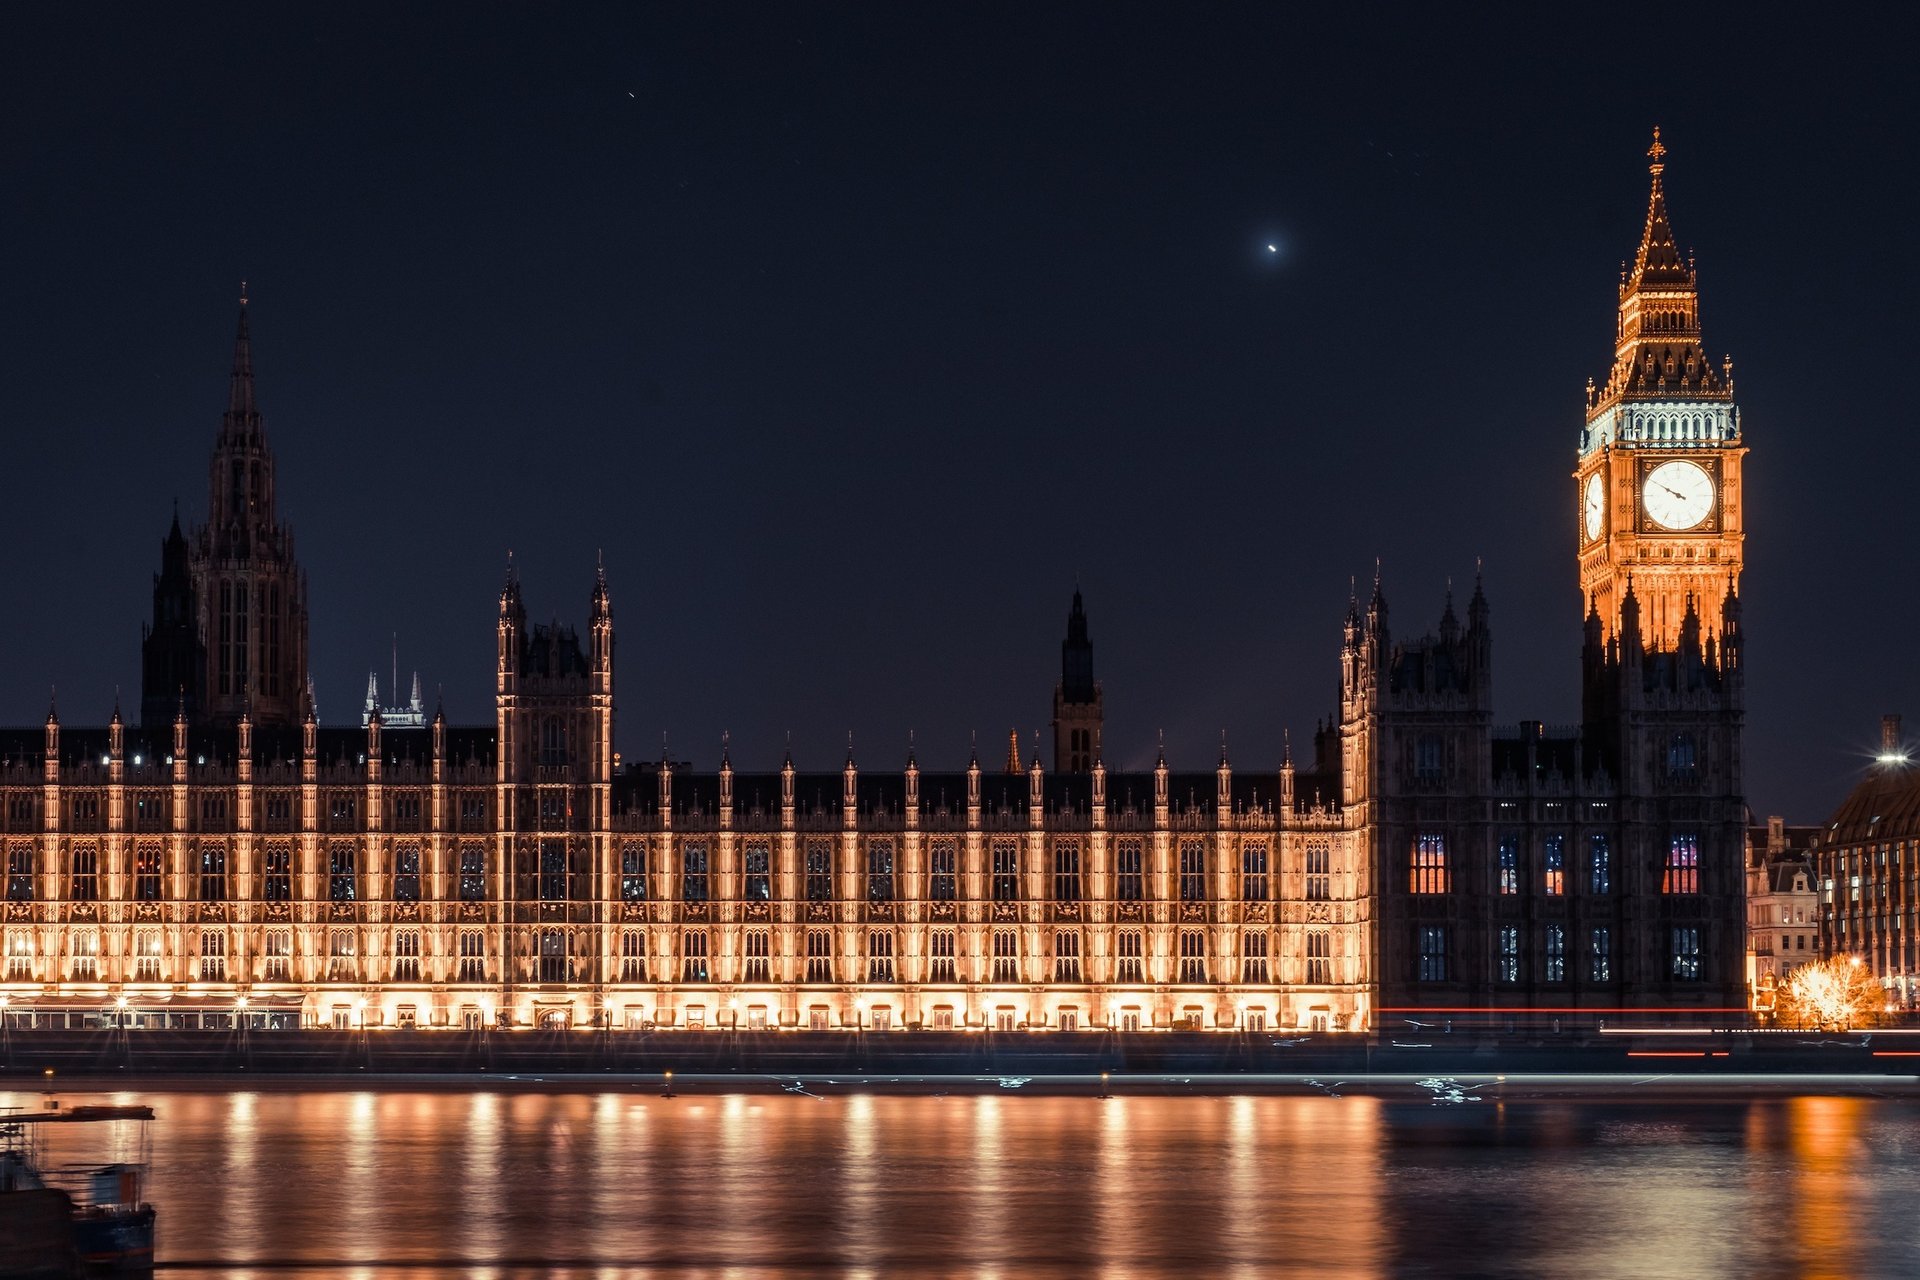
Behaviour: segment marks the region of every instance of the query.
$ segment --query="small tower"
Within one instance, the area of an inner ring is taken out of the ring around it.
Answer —
[[[154,728],[169,724],[181,698],[186,700],[189,718],[197,716],[205,653],[198,622],[198,608],[188,542],[180,526],[177,506],[169,532],[163,542],[161,570],[153,579],[153,617],[142,636],[143,679],[140,712],[142,726]]]
[[[1076,587],[1068,618],[1066,636],[1062,643],[1062,675],[1054,694],[1052,726],[1054,731],[1054,772],[1084,775],[1092,770],[1093,762],[1102,755],[1103,700],[1101,687],[1093,678],[1092,650],[1082,596]]]

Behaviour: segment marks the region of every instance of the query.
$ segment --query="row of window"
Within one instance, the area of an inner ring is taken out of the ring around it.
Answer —
[[[1415,836],[1410,854],[1409,891],[1417,895],[1445,894],[1453,888],[1453,870],[1444,834],[1422,833]],[[1662,868],[1661,893],[1671,895],[1687,895],[1700,893],[1699,841],[1696,834],[1684,833],[1672,835]],[[1562,896],[1568,892],[1570,868],[1566,836],[1552,833],[1543,840],[1538,890],[1548,896]],[[1524,869],[1520,838],[1510,833],[1500,838],[1496,854],[1494,889],[1500,896],[1519,895],[1530,882]],[[1585,892],[1601,897],[1612,893],[1612,857],[1609,837],[1603,833],[1590,833],[1587,839],[1584,860]]]
[[[1444,926],[1419,926],[1416,937],[1415,977],[1422,982],[1445,982],[1451,980],[1448,927]],[[1689,925],[1671,928],[1669,976],[1678,981],[1697,981],[1702,977],[1701,928]],[[1557,983],[1569,980],[1568,927],[1556,922],[1543,926],[1540,981]],[[1520,927],[1506,924],[1496,929],[1495,980],[1510,984],[1526,981]],[[1612,982],[1613,930],[1608,926],[1595,926],[1586,931],[1585,981],[1597,983]]]

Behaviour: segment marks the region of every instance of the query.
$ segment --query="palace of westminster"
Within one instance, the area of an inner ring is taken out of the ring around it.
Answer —
[[[0,731],[0,1022],[76,1016],[149,1025],[241,1017],[271,1026],[1364,1030],[1437,1015],[1715,1013],[1744,1008],[1740,429],[1730,374],[1703,351],[1695,273],[1669,228],[1657,133],[1645,231],[1620,293],[1612,372],[1590,391],[1568,494],[1585,618],[1580,725],[1493,724],[1491,611],[1481,587],[1418,638],[1394,635],[1381,586],[1350,602],[1338,636],[1339,704],[1313,737],[1311,759],[1253,771],[1222,757],[1203,771],[1109,771],[1086,613],[1074,594],[1053,700],[1053,757],[1010,755],[938,773],[913,758],[760,774],[622,761],[614,749],[614,607],[604,574],[592,581],[585,627],[529,625],[511,566],[498,599],[494,721],[458,727],[420,705],[370,710],[360,726],[318,724],[308,679],[306,581],[275,505],[275,464],[256,402],[245,301],[202,525],[166,534],[146,632],[139,723],[76,728],[50,709],[43,726]]]

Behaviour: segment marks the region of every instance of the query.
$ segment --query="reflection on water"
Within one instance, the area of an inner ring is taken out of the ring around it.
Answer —
[[[161,1257],[232,1275],[621,1275],[628,1267],[706,1276],[776,1271],[874,1276],[953,1270],[986,1277],[1043,1274],[1713,1276],[1860,1276],[1912,1274],[1920,1254],[1920,1107],[1904,1102],[1818,1097],[1704,1103],[1498,1102],[1445,1106],[1350,1097],[1054,1097],[1012,1093],[949,1096],[659,1095],[649,1090],[575,1093],[394,1089],[121,1094],[156,1106],[154,1190],[161,1213]],[[37,1096],[0,1093],[0,1105],[35,1105]]]

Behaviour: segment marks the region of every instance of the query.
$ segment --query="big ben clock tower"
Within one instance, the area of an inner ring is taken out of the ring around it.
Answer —
[[[1745,451],[1733,393],[1730,358],[1716,370],[1702,347],[1696,271],[1676,248],[1662,183],[1665,150],[1656,128],[1650,151],[1651,191],[1645,227],[1631,270],[1621,284],[1615,361],[1604,387],[1589,386],[1588,409],[1575,476],[1580,577],[1583,600],[1598,616],[1606,639],[1615,636],[1629,583],[1639,606],[1643,643],[1670,646],[1679,635],[1691,597],[1699,614],[1737,589],[1743,546],[1741,463]]]

